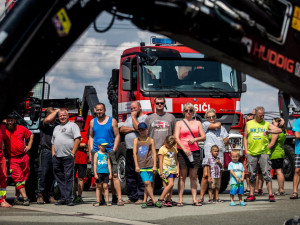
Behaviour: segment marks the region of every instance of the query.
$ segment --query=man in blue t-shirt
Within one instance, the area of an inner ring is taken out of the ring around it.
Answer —
[[[293,193],[290,197],[290,199],[298,199],[298,189],[300,178],[300,118],[295,121],[295,122],[292,130],[294,131],[296,140],[295,147],[295,169],[293,181]]]

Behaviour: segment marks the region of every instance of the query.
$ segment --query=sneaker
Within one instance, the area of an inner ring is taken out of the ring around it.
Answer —
[[[24,205],[25,206],[29,206],[30,204],[30,199],[29,201],[28,197],[24,198],[23,206]]]
[[[75,206],[75,203],[71,200],[69,201],[67,201],[66,204],[68,206]]]
[[[269,197],[269,201],[271,202],[275,202],[275,198],[274,194],[270,194]]]
[[[141,204],[141,208],[147,208],[147,204],[148,203],[144,202]]]
[[[161,208],[162,206],[161,202],[157,201],[155,203],[155,207]]]
[[[43,198],[43,194],[41,193],[37,193],[37,204],[45,204],[45,202]]]
[[[83,203],[82,197],[80,196],[76,196],[73,202],[76,204],[80,204]]]
[[[173,206],[171,202],[169,201],[164,201],[163,206],[168,207],[172,207]]]
[[[256,200],[256,197],[253,195],[248,196],[244,201],[247,202],[252,202]]]
[[[14,198],[14,205],[23,205],[23,202],[18,198]]]
[[[62,200],[60,200],[56,202],[55,205],[66,205],[66,201]]]
[[[241,206],[246,206],[247,204],[243,201],[242,201],[238,204]]]
[[[263,191],[264,190],[260,189],[258,191],[258,196],[259,196],[263,195]]]
[[[233,200],[232,202],[230,202],[229,206],[236,206],[236,204]]]

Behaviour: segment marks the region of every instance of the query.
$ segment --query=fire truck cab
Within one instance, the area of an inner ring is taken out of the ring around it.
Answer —
[[[182,110],[185,103],[189,102],[193,104],[196,110],[196,118],[204,122],[205,112],[211,108],[215,108],[217,115],[217,121],[221,122],[230,135],[230,141],[227,147],[228,152],[234,149],[243,150],[242,137],[243,118],[240,101],[242,93],[246,91],[246,86],[244,83],[246,79],[245,75],[226,65],[218,62],[190,48],[175,43],[169,39],[163,39],[152,37],[151,41],[155,46],[145,46],[142,42],[141,46],[128,49],[124,51],[121,57],[120,70],[114,69],[108,87],[108,95],[113,111],[113,117],[117,119],[121,126],[131,112],[130,107],[131,102],[135,101],[139,101],[145,114],[155,113],[154,98],[158,96],[163,96],[166,100],[166,104],[165,111],[171,113],[180,121],[183,117]],[[229,173],[223,176],[227,181],[223,183],[228,185]],[[123,183],[122,178],[125,176],[119,175]],[[220,189],[226,189],[226,186]]]

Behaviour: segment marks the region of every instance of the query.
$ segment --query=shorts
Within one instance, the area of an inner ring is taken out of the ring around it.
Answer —
[[[101,182],[105,183],[109,183],[109,174],[107,173],[97,173],[98,177],[99,178],[94,181],[97,183],[103,183]]]
[[[200,151],[192,151],[194,161],[192,162],[191,163],[187,156],[182,149],[178,149],[178,153],[177,156],[179,163],[179,167],[180,169],[193,168],[197,168],[197,169],[201,167],[202,161],[200,159]]]
[[[295,154],[295,168],[300,168],[300,154]]]
[[[141,178],[144,184],[146,181],[153,182],[153,172],[147,171],[141,171],[140,174]],[[146,169],[152,169],[150,168],[143,168]]]
[[[212,178],[212,182],[209,183],[209,189],[220,189],[221,185],[221,178]]]
[[[169,174],[169,177],[168,175],[167,179],[170,178],[176,178],[176,175],[178,174]]]
[[[107,153],[110,160],[111,166],[112,174],[116,174],[118,173],[117,164],[116,156],[116,152],[112,150],[113,151],[111,151]]]
[[[271,164],[272,168],[276,170],[277,169],[282,169],[283,167],[283,163],[284,159],[283,158],[279,158],[277,159],[273,159],[271,160],[272,164],[272,166]]]
[[[86,177],[87,169],[87,164],[75,164],[74,171],[75,176],[78,170],[78,178],[84,178]]]
[[[231,184],[230,187],[230,195],[234,195],[238,194],[239,195],[243,195],[244,193],[244,184],[242,183],[238,183],[236,184]]]
[[[258,169],[258,167],[260,167],[263,177],[266,182],[268,182],[272,181],[271,172],[270,174],[271,168],[271,164],[272,164],[268,154],[262,154],[260,155],[255,156],[249,155],[247,155],[247,167],[250,178],[250,182],[255,182],[256,180],[257,173]]]

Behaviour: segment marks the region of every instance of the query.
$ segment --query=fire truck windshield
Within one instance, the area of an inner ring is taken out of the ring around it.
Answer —
[[[185,93],[192,92],[209,92],[212,90],[217,90],[223,93],[236,93],[239,91],[238,84],[239,80],[236,71],[230,67],[215,61],[199,60],[178,59],[174,60],[165,60],[159,59],[156,64],[152,66],[146,65],[142,65],[142,86],[144,91],[160,91],[177,90]]]

